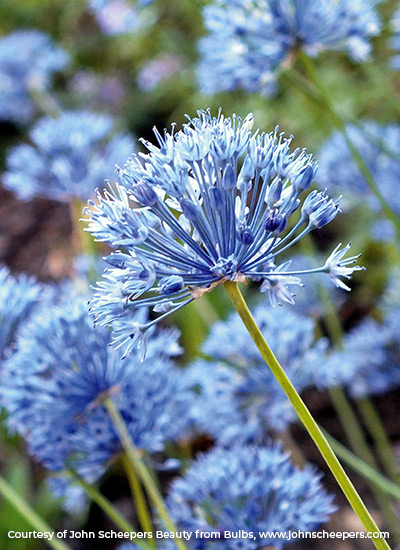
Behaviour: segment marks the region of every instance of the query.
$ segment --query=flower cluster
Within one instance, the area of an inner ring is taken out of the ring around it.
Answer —
[[[135,445],[150,452],[162,450],[165,441],[177,438],[185,426],[185,406],[179,370],[172,367],[168,357],[180,353],[176,331],[168,330],[155,334],[149,343],[145,360],[133,355],[124,362],[108,344],[110,339],[108,330],[94,328],[83,300],[76,299],[57,308],[39,310],[21,333],[18,343],[18,350],[10,361],[6,361],[2,374],[2,403],[9,414],[9,427],[26,438],[31,452],[49,469],[57,471],[72,467],[92,482],[103,473],[107,464],[122,448],[104,404],[104,397],[111,396],[123,417]]]
[[[227,321],[216,323],[203,347],[203,352],[214,361],[199,360],[187,369],[187,383],[194,393],[192,400],[191,413],[195,428],[211,435],[222,445],[230,445],[236,441],[264,442],[268,433],[285,430],[290,423],[297,419],[293,409],[271,371],[267,369],[255,345],[237,314],[233,314]],[[275,352],[280,362],[285,365],[285,371],[299,392],[311,387],[327,387],[337,384],[338,371],[320,367],[327,359],[327,340],[315,341],[316,322],[285,309],[273,311],[262,302],[254,311],[254,317],[262,333]]]
[[[370,395],[379,395],[396,388],[400,386],[400,338],[398,330],[400,319],[400,306],[389,309],[382,325],[369,317],[345,336],[343,349],[334,354],[331,360],[327,362],[326,366],[328,370],[336,364],[341,364],[343,369],[347,371],[347,379],[342,381],[352,396],[356,398],[360,398]]]
[[[370,50],[369,39],[379,33],[380,23],[375,8],[376,0],[215,0],[212,4],[204,7],[204,20],[208,34],[200,42],[199,46],[201,57],[198,73],[200,85],[203,90],[211,93],[242,88],[251,92],[271,93],[275,87],[277,72],[290,63],[296,49],[300,49],[309,55],[314,56],[325,50],[347,51],[352,58],[358,61],[366,58]]]
[[[69,55],[60,47],[55,45],[47,34],[34,30],[17,31],[0,39],[0,120],[11,121],[19,124],[29,122],[35,111],[35,104],[32,96],[43,91],[47,91],[50,86],[52,74],[66,68],[69,63]]]
[[[38,196],[47,197],[55,200],[67,202],[74,197],[85,200],[92,196],[97,187],[104,187],[106,176],[111,177],[116,163],[126,159],[134,150],[134,142],[128,135],[112,134],[113,121],[108,115],[92,113],[87,111],[71,111],[62,113],[57,119],[47,117],[38,121],[30,132],[31,145],[25,144],[17,146],[9,152],[6,162],[7,170],[3,175],[2,181],[7,188],[13,191],[21,198],[26,200]]]
[[[189,545],[193,548],[224,550],[231,548],[240,548],[244,550],[254,550],[270,546],[280,549],[287,545],[283,539],[260,538],[259,532],[271,532],[312,531],[328,519],[328,515],[335,510],[331,498],[322,488],[319,476],[308,466],[301,470],[295,468],[286,454],[282,453],[279,447],[260,448],[245,446],[236,446],[230,450],[218,448],[201,457],[189,468],[184,477],[173,482],[167,502],[169,510],[179,529],[191,532],[198,530],[205,533],[215,533],[217,537],[200,539],[201,546]],[[236,534],[235,539],[224,540],[224,531],[229,531]],[[240,532],[253,533],[253,537],[244,538]]]
[[[139,9],[131,5],[125,0],[89,0],[89,8],[95,13],[98,24],[102,31],[109,35],[116,35],[139,30],[144,22]],[[137,3],[139,7],[143,7],[153,0],[142,0]]]
[[[362,152],[363,158],[371,172],[378,187],[383,196],[395,212],[400,216],[400,198],[398,194],[393,192],[393,183],[400,180],[400,126],[396,125],[382,126],[372,121],[359,126],[349,125],[346,129],[350,139],[356,148]],[[369,206],[375,211],[380,211],[379,201],[371,191],[364,176],[353,158],[352,154],[342,134],[336,130],[323,146],[319,156],[321,164],[317,180],[322,189],[329,184],[334,189],[344,194],[344,198],[352,199],[358,205],[361,197],[367,197]],[[387,220],[375,225],[373,231],[375,238],[384,239],[392,237],[391,223]]]
[[[90,201],[88,230],[99,240],[122,249],[108,256],[110,267],[96,288],[91,310],[100,324],[114,326],[119,344],[135,345],[148,325],[133,324],[130,318],[134,309],[145,305],[164,315],[176,310],[225,281],[262,280],[261,291],[268,293],[272,305],[294,302],[290,288],[303,284],[299,276],[309,271],[290,271],[290,261],[277,265],[276,258],[314,228],[321,228],[334,219],[338,212],[338,203],[330,199],[325,192],[311,191],[301,204],[300,195],[309,188],[317,169],[316,163],[305,150],[290,151],[291,139],[277,132],[251,134],[252,116],[247,116],[242,122],[238,117],[226,118],[220,113],[214,118],[209,112],[199,111],[197,116],[179,131],[166,132],[163,137],[155,130],[158,146],[145,141],[149,153],[133,156],[119,172],[120,185],[97,197],[97,202]],[[354,270],[362,268],[353,265],[357,258],[343,259],[347,247],[340,251],[338,246],[323,265],[308,272],[326,272],[336,285],[346,288],[340,277],[349,277]],[[292,222],[291,216],[300,209],[296,222]],[[133,209],[131,200],[136,201],[142,207]]]
[[[6,266],[0,267],[0,360],[4,359],[11,351],[11,347],[14,343],[21,325],[25,324],[41,296],[42,288],[33,277],[28,277],[24,275],[13,277]]]

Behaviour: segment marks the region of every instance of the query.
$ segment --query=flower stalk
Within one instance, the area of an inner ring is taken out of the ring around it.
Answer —
[[[174,533],[180,531],[175,525],[170,516],[167,509],[163,498],[150,472],[142,461],[140,452],[136,447],[128,431],[124,421],[120,413],[110,397],[106,397],[104,402],[127,456],[138,474],[154,506],[157,510],[161,519],[164,523],[167,529]],[[177,539],[176,544],[179,550],[188,550],[187,546],[181,539]]]
[[[227,281],[224,287],[235,308],[264,359],[289,399],[303,424],[314,441],[325,461],[352,507],[364,526],[367,532],[380,534],[380,530],[356,490],[337,458],[331,447],[303,401],[265,340],[252,315],[236,283]],[[377,550],[387,550],[391,548],[384,538],[372,538]]]

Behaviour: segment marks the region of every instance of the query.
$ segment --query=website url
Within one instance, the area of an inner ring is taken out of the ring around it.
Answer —
[[[323,530],[322,531],[312,532],[295,531],[291,532],[259,532],[259,539],[281,539],[289,541],[296,539],[340,539],[344,540],[349,539],[389,539],[389,532],[355,532],[357,531],[330,532]]]

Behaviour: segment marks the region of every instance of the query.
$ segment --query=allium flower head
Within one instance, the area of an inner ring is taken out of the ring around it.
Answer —
[[[49,36],[44,33],[34,30],[25,30],[12,33],[0,39],[0,120],[11,121],[18,123],[25,123],[29,121],[35,112],[35,106],[32,96],[32,92],[45,90],[49,88],[53,74],[66,68],[70,61],[67,53],[60,47],[55,45]]]
[[[164,442],[179,437],[185,421],[179,372],[174,370],[167,357],[180,353],[176,331],[168,330],[153,336],[148,342],[146,359],[133,355],[124,361],[109,345],[110,337],[107,329],[95,329],[82,300],[74,300],[60,308],[46,309],[35,315],[30,325],[22,332],[18,342],[18,350],[4,366],[1,388],[2,402],[9,414],[9,426],[27,439],[31,452],[50,469],[57,470],[72,467],[92,481],[103,473],[107,463],[122,449],[103,402],[104,396],[111,395],[119,410],[136,445],[150,452],[162,450]]]
[[[90,202],[88,230],[99,240],[122,249],[108,257],[110,267],[97,287],[91,309],[100,324],[113,324],[121,344],[138,342],[141,328],[137,325],[129,331],[131,310],[141,306],[152,306],[156,312],[164,314],[174,311],[226,281],[262,280],[261,291],[268,292],[272,305],[284,302],[293,303],[292,288],[302,284],[299,276],[306,272],[290,271],[290,261],[277,265],[278,256],[312,229],[323,227],[338,214],[338,204],[323,192],[312,191],[305,199],[302,208],[300,196],[310,185],[316,171],[316,163],[305,150],[290,151],[291,139],[277,132],[251,134],[252,116],[226,118],[220,113],[214,118],[209,112],[199,111],[198,115],[179,131],[165,132],[163,137],[155,130],[158,146],[145,141],[149,153],[133,156],[120,171],[120,185],[97,197],[97,203]],[[299,214],[291,229],[286,229],[289,219],[299,209]],[[330,273],[331,264],[311,271]],[[140,204],[140,208],[132,208],[131,199]]]
[[[13,277],[6,266],[0,267],[0,361],[10,352],[11,345],[13,345],[17,334],[23,324],[27,322],[32,311],[39,301],[42,289],[41,285],[37,283],[34,278],[21,275],[17,277]]]
[[[67,202],[74,197],[85,200],[92,196],[97,187],[104,187],[106,178],[112,178],[115,164],[123,160],[134,151],[134,142],[128,135],[112,134],[113,121],[109,116],[85,111],[70,111],[62,114],[56,119],[47,117],[40,120],[30,132],[31,145],[26,144],[20,145],[11,150],[6,161],[7,170],[3,175],[3,184],[24,200],[38,196],[47,197],[55,200]]]
[[[348,125],[347,131],[352,142],[362,154],[364,160],[369,168],[380,191],[393,210],[400,216],[400,195],[393,192],[393,188],[400,179],[400,126],[396,125],[383,126],[373,122],[368,122],[359,127]],[[324,145],[320,153],[320,168],[318,174],[317,181],[323,189],[328,184],[336,191],[343,194],[344,199],[348,199],[358,205],[361,197],[365,197],[369,205],[374,211],[379,212],[381,207],[377,198],[372,193],[369,186],[354,159],[344,138],[340,132],[334,132]],[[384,240],[394,234],[389,221],[385,220],[388,230],[382,224],[376,225],[373,230],[374,236]]]
[[[191,532],[198,530],[202,532],[219,533],[220,538],[200,539],[203,549],[225,550],[230,549],[257,550],[271,545],[279,550],[286,546],[285,540],[279,539],[260,539],[259,532],[269,532],[312,531],[328,519],[328,515],[335,511],[331,497],[324,490],[320,482],[320,476],[307,465],[302,471],[294,467],[288,456],[281,451],[279,447],[261,448],[245,446],[235,446],[230,451],[218,448],[199,458],[189,469],[183,477],[173,482],[167,502],[168,508],[179,529]],[[225,530],[235,534],[239,531],[253,532],[254,538],[223,539]],[[195,544],[196,540],[191,548],[196,548]]]
[[[326,362],[325,369],[330,369],[334,362],[342,363],[342,369],[348,371],[344,383],[353,397],[360,398],[369,395],[379,395],[396,388],[400,386],[400,337],[398,328],[400,321],[400,309],[398,305],[389,309],[382,325],[371,318],[368,318],[346,335],[343,348],[332,357],[332,361]]]
[[[284,431],[290,423],[296,421],[296,416],[283,391],[270,371],[265,369],[265,365],[255,345],[236,312],[225,321],[218,322],[212,327],[211,332],[203,347],[203,351],[212,361],[199,360],[192,365],[184,372],[187,378],[187,385],[193,392],[191,412],[195,429],[206,432],[214,437],[220,445],[230,445],[236,441],[263,442],[271,432]],[[324,339],[316,341],[315,334],[316,322],[283,308],[273,311],[262,302],[254,311],[254,317],[264,336],[274,350],[278,358],[285,366],[285,370],[299,392],[316,385],[323,387],[334,385],[337,381],[334,371],[321,370],[320,365],[327,357],[327,341]]]
[[[376,0],[215,0],[204,8],[204,20],[208,34],[200,42],[201,59],[198,73],[200,84],[203,90],[211,93],[241,88],[251,92],[261,92],[267,94],[274,90],[277,73],[288,64],[296,49],[300,49],[309,55],[314,56],[325,50],[347,51],[353,60],[360,61],[367,57],[370,50],[369,39],[379,33],[380,23],[375,8]]]
[[[140,9],[151,3],[152,0],[139,0],[136,6],[131,5],[130,1],[122,0],[90,0],[89,5],[91,9],[95,14],[98,23],[103,32],[109,35],[117,35],[134,31],[140,29],[142,25],[146,23],[142,16]]]

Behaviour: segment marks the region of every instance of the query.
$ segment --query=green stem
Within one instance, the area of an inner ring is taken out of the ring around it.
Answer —
[[[96,488],[87,482],[74,470],[69,470],[70,475],[73,477],[75,482],[85,491],[92,501],[96,503],[113,522],[123,531],[129,533],[136,533],[135,529],[120,513],[112,504],[109,500],[102,495]],[[152,550],[152,546],[138,538],[135,538],[135,543],[145,550]]]
[[[365,162],[360,152],[351,140],[346,127],[346,122],[336,109],[333,102],[330,97],[329,93],[321,82],[316,71],[314,64],[310,57],[299,51],[299,56],[306,70],[311,81],[318,90],[327,108],[336,127],[342,134],[356,163],[371,189],[380,202],[382,209],[387,217],[393,224],[396,230],[397,236],[400,242],[400,219],[392,209],[379,189],[369,168]]]
[[[395,456],[392,445],[388,437],[379,414],[375,407],[375,405],[369,397],[366,397],[358,401],[358,405],[364,421],[374,441],[375,447],[387,474],[393,482],[400,486],[400,473],[396,456]]]
[[[331,471],[355,512],[363,524],[367,532],[380,533],[379,529],[356,490],[311,414],[265,340],[244,300],[237,283],[228,281],[224,286],[227,293],[264,359],[289,399],[302,422],[317,446]],[[383,538],[371,539],[378,550],[390,549],[388,543]]]
[[[400,502],[400,487],[378,472],[336,440],[324,430],[322,430],[325,436],[335,453],[339,457],[345,462],[356,472],[372,483],[381,490],[385,492]]]
[[[132,494],[134,499],[135,507],[140,524],[143,532],[153,532],[153,527],[151,518],[148,509],[145,497],[140,483],[137,476],[136,471],[131,462],[125,453],[123,457],[124,470],[126,471]],[[151,546],[155,547],[155,540],[150,538]]]
[[[122,445],[128,457],[139,476],[148,494],[159,514],[167,529],[173,532],[179,532],[171,518],[165,505],[163,498],[158,489],[151,475],[141,458],[141,453],[136,447],[128,431],[122,416],[110,397],[106,397],[104,402],[115,428],[119,436]],[[187,545],[180,539],[176,539],[176,546],[181,550],[188,550]]]
[[[34,529],[40,532],[46,532],[53,533],[53,530],[36,512],[13,488],[4,478],[0,476],[0,493],[19,513]],[[47,544],[56,550],[70,550],[68,545],[67,545],[62,541],[53,537],[52,541],[46,539]]]

